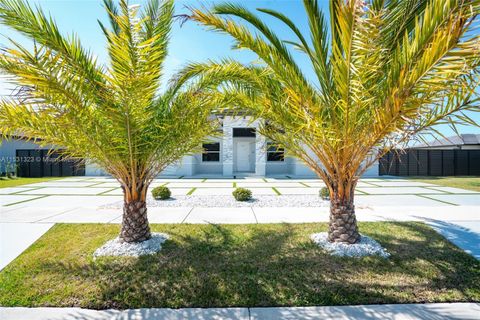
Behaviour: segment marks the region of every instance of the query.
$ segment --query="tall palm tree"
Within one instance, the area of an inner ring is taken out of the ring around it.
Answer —
[[[354,190],[360,176],[386,151],[420,132],[436,131],[434,124],[447,123],[453,126],[459,123],[476,124],[464,111],[469,110],[479,111],[478,96],[475,91],[479,80],[480,47],[477,16],[480,11],[480,0],[330,0],[330,20],[320,11],[318,0],[303,0],[309,31],[303,33],[287,15],[270,9],[257,10],[283,24],[292,39],[282,39],[254,13],[239,4],[227,3],[215,5],[211,8],[192,8],[191,18],[213,30],[230,35],[235,41],[235,48],[252,50],[261,62],[246,66],[231,60],[190,65],[183,73],[185,79],[195,75],[202,79],[228,79],[221,90],[236,97],[239,106],[266,120],[260,131],[310,167],[326,184],[330,192],[331,206],[328,238],[332,242],[356,243],[360,239],[354,209]],[[291,47],[300,51],[311,65],[314,76],[309,78],[291,53]]]
[[[189,83],[189,87],[173,86],[159,93],[174,9],[173,0],[160,1],[151,0],[142,9],[130,6],[127,0],[120,0],[118,5],[111,0],[103,0],[110,22],[110,27],[100,24],[106,38],[109,60],[109,65],[99,64],[93,54],[83,48],[75,35],[64,36],[59,30],[55,22],[39,8],[33,9],[25,0],[1,0],[0,5],[0,23],[12,28],[32,41],[31,48],[27,48],[10,38],[10,47],[0,51],[0,71],[8,75],[11,82],[23,88],[21,99],[3,99],[0,103],[0,131],[5,136],[20,132],[27,136],[38,138],[42,145],[52,144],[63,149],[66,156],[86,158],[100,166],[120,182],[124,195],[124,206],[120,239],[126,242],[141,242],[151,237],[147,215],[146,200],[149,184],[165,167],[198,148],[203,138],[215,131],[215,125],[210,118],[211,108],[217,105],[215,92],[207,90],[208,86],[200,82]]]

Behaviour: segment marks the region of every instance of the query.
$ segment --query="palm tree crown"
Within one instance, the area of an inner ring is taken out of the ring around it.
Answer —
[[[480,47],[477,16],[480,10],[480,2],[476,0],[382,0],[361,1],[355,0],[330,0],[330,22],[321,11],[317,0],[303,0],[304,6],[309,25],[309,33],[301,32],[289,17],[271,9],[257,9],[262,13],[279,20],[293,34],[293,39],[282,39],[254,13],[240,5],[232,3],[217,4],[211,9],[192,9],[191,18],[212,29],[234,37],[236,48],[249,49],[257,55],[263,64],[246,66],[234,61],[215,62],[191,65],[182,73],[186,78],[191,77],[226,79],[223,90],[236,97],[238,105],[267,120],[261,130],[263,134],[285,147],[290,154],[301,159],[325,181],[330,191],[332,202],[353,210],[353,191],[358,179],[373,162],[391,147],[407,141],[414,135],[440,123],[475,123],[463,111],[478,110],[478,96],[475,90],[479,80]],[[309,61],[316,77],[310,80],[291,55],[290,47],[301,51]],[[354,242],[358,240],[358,233],[350,237],[343,235],[341,240],[331,236],[331,240]],[[347,222],[356,228],[356,222],[349,218]],[[247,28],[242,22],[254,28]]]
[[[12,39],[9,48],[4,48],[0,54],[0,70],[7,74],[12,82],[25,89],[22,99],[3,99],[0,103],[0,130],[5,136],[19,131],[28,136],[38,138],[42,145],[52,144],[61,147],[68,156],[88,158],[119,180],[124,192],[126,207],[137,211],[132,219],[125,219],[129,212],[124,213],[124,226],[127,221],[131,226],[138,222],[138,228],[129,235],[121,231],[125,241],[140,241],[149,238],[149,233],[145,205],[148,187],[153,178],[168,165],[178,160],[184,155],[197,149],[203,139],[215,130],[215,124],[210,119],[211,108],[217,105],[215,92],[206,90],[201,81],[186,87],[171,85],[161,95],[159,91],[174,11],[173,0],[162,1],[150,0],[143,9],[129,5],[127,0],[120,0],[118,5],[111,0],[103,0],[111,26],[100,25],[107,41],[109,64],[103,65],[97,62],[93,54],[83,48],[75,35],[65,36],[61,34],[55,22],[40,9],[33,9],[25,0],[5,0],[0,2],[0,23],[10,27],[32,40],[33,49],[29,50]]]

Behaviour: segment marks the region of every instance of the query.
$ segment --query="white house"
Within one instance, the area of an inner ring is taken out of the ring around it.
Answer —
[[[211,138],[203,144],[204,153],[185,156],[182,160],[169,166],[160,175],[165,176],[221,176],[226,177],[251,175],[256,176],[267,176],[278,175],[296,177],[315,177],[314,173],[301,161],[284,155],[284,150],[279,149],[256,131],[261,120],[254,120],[247,116],[232,116],[224,115],[221,120],[223,124],[222,133],[219,137]],[[18,137],[8,142],[4,142],[0,147],[0,157],[14,159],[20,155],[37,155],[39,147]],[[105,175],[105,172],[87,160],[84,169],[76,173],[90,176]],[[370,176],[378,176],[378,165],[374,165],[365,175]],[[34,170],[37,174],[46,166],[41,165]],[[56,170],[46,168],[50,173]],[[62,169],[70,172],[71,170]]]

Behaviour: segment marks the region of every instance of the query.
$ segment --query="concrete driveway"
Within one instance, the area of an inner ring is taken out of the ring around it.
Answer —
[[[98,207],[116,201],[121,200],[122,192],[119,185],[114,179],[103,177],[73,177],[17,187],[0,189],[0,206],[7,208],[32,207],[60,207],[64,208],[85,207]],[[445,187],[420,182],[401,179],[372,179],[361,179],[356,189],[356,204],[362,206],[440,206],[449,205],[472,206],[480,206],[480,193],[457,188]],[[235,187],[242,187],[251,189],[254,195],[318,195],[319,190],[324,186],[323,181],[316,179],[295,179],[283,177],[275,178],[253,178],[235,179],[201,178],[183,179],[173,178],[155,179],[150,188],[162,185],[169,187],[173,196],[186,195],[205,195],[209,196],[222,195],[230,195]]]

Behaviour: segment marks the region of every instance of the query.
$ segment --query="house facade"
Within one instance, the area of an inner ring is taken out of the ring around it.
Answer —
[[[204,153],[184,157],[182,161],[167,168],[163,174],[184,175],[184,176],[201,175],[239,176],[244,175],[266,176],[275,175],[308,176],[314,176],[314,173],[299,160],[285,156],[285,151],[277,147],[258,132],[258,128],[261,120],[254,120],[247,116],[223,116],[222,121],[221,135],[203,144]]]
[[[226,115],[219,118],[222,124],[219,136],[209,138],[202,146],[205,152],[186,156],[180,161],[169,166],[160,174],[164,176],[220,176],[224,177],[243,176],[264,176],[281,175],[313,177],[316,175],[299,160],[289,157],[285,157],[285,151],[276,147],[257,131],[261,120],[255,120],[248,116],[230,116]],[[86,175],[104,175],[103,171],[92,164],[86,163]]]
[[[220,177],[265,176],[316,177],[315,173],[310,170],[302,161],[295,158],[285,156],[285,150],[278,148],[257,131],[262,120],[255,120],[248,116],[234,116],[224,115],[219,118],[222,124],[221,132],[218,136],[208,139],[202,145],[204,152],[183,157],[180,161],[169,166],[162,172],[160,176],[181,176],[185,177],[198,176],[215,176]],[[26,142],[19,139],[14,139],[3,143],[0,147],[0,157],[12,159],[18,159],[18,155],[35,155],[39,154],[38,146],[31,142]],[[34,172],[45,176],[45,172],[64,172],[64,168],[54,169],[55,163],[46,164],[37,165],[34,170],[26,168],[27,164],[22,164],[23,172]],[[94,164],[86,160],[82,169],[78,171],[78,175],[96,176],[107,175],[104,171]],[[378,176],[378,165],[373,165],[364,176]],[[47,166],[47,170],[41,169]],[[71,171],[67,170],[70,175]]]

